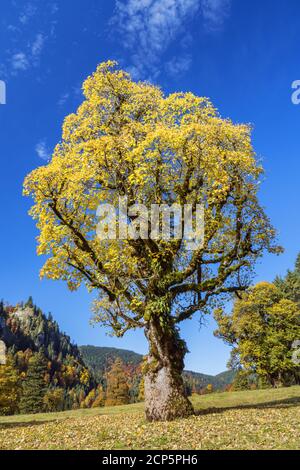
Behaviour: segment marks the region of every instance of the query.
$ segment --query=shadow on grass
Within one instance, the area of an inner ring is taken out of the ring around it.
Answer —
[[[58,420],[52,419],[54,420],[42,420],[44,421],[38,420],[26,421],[20,422],[18,421],[14,422],[0,423],[0,431],[4,429],[12,428],[23,427],[38,426],[43,424],[50,423]]]
[[[279,409],[300,406],[300,397],[292,397],[287,399],[275,400],[266,402],[250,404],[244,404],[228,406],[220,407],[213,407],[202,409],[195,410],[195,415],[199,416],[202,415],[217,413],[221,413],[230,410],[258,409],[262,409],[275,408]]]

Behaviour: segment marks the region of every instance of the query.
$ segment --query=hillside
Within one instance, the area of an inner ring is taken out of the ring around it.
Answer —
[[[50,313],[47,317],[33,302],[30,297],[25,304],[21,303],[15,306],[0,304],[0,340],[4,359],[9,361],[15,372],[21,385],[26,379],[30,365],[33,359],[39,355],[43,363],[43,369],[44,395],[48,394],[49,400],[49,406],[59,410],[79,407],[91,390],[97,387],[97,383],[84,361],[77,346],[71,342],[70,337],[61,332],[57,323]],[[0,407],[0,414],[5,414],[10,412]]]
[[[72,449],[76,450],[99,449],[119,450],[142,449],[168,449],[172,450],[189,449],[258,449],[300,449],[300,386],[294,387],[251,391],[215,393],[202,396],[193,396],[192,399],[197,415],[187,419],[170,422],[145,422],[142,403],[123,406],[74,410],[60,413],[37,414],[32,421],[32,415],[19,415],[8,417],[0,417],[0,449],[53,449]]]
[[[109,366],[117,357],[121,358],[123,362],[126,366],[130,366],[134,369],[141,365],[143,359],[142,355],[132,351],[123,349],[85,345],[79,347],[84,362],[90,367],[94,374],[99,379],[102,377]],[[191,371],[185,371],[184,376],[186,381],[193,390],[198,391],[204,388],[209,384],[212,384],[215,390],[222,390],[228,384],[232,383],[235,373],[236,372],[228,370],[214,376]]]
[[[72,343],[69,336],[61,332],[57,323],[50,313],[47,317],[37,306],[33,305],[32,299],[29,299],[25,305],[19,304],[16,306],[4,306],[3,302],[0,305],[0,338],[6,345],[8,349],[12,348],[16,351],[24,351],[28,349],[35,351],[42,349],[48,359],[53,360],[55,359],[60,360],[66,359],[68,355],[73,357],[80,362],[82,361],[78,347]]]
[[[79,350],[84,361],[92,369],[96,377],[102,377],[113,361],[120,357],[125,365],[139,366],[143,358],[142,355],[129,350],[122,349],[109,347],[101,347],[89,345],[84,346],[79,346]]]

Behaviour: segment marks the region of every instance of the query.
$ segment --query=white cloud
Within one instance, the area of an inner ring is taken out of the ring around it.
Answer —
[[[226,18],[231,0],[117,0],[114,15],[111,20],[111,27],[116,26],[118,32],[121,36],[122,44],[131,54],[131,63],[128,70],[137,78],[146,78],[147,73],[155,79],[160,73],[160,60],[163,54],[167,51],[168,47],[184,33],[184,37],[189,35],[187,23],[197,15],[201,14],[208,30],[212,31],[219,28]],[[172,59],[166,67],[170,73],[177,72],[179,67],[182,72],[187,70],[191,62],[186,56],[186,52],[184,52],[185,57]]]
[[[175,38],[185,19],[198,9],[199,0],[129,0],[125,3],[118,1],[116,9],[119,16],[119,23],[120,27],[127,36],[127,43],[130,45],[138,39],[142,47],[145,48],[149,46],[152,51],[160,52],[168,46],[171,40]]]
[[[51,9],[51,13],[52,15],[56,14],[59,10],[58,4],[57,3],[53,3],[55,4],[52,4]]]
[[[44,35],[40,33],[38,34],[37,34],[31,46],[31,52],[33,57],[37,57],[41,54],[45,39]]]
[[[29,62],[27,57],[25,53],[21,52],[14,54],[13,55],[11,59],[11,64],[13,71],[23,71],[27,70],[29,66]]]
[[[36,6],[29,2],[23,8],[19,17],[19,20],[21,24],[25,25],[35,14],[37,10]]]
[[[76,103],[81,99],[82,95],[82,91],[81,84],[77,84],[76,86],[71,87],[70,91],[67,91],[61,94],[57,102],[58,106],[62,107],[63,106],[68,102],[70,101],[74,104],[75,101]]]
[[[10,60],[10,63],[12,70],[13,75],[15,75],[19,72],[28,70],[30,67],[34,67],[38,65],[39,61],[40,54],[41,54],[45,38],[42,34],[38,33],[34,40],[28,49],[28,52],[18,52],[13,54]]]
[[[182,29],[186,20],[192,16],[199,9],[199,0],[127,0],[123,1],[117,1],[115,14],[112,20],[112,24],[116,24],[123,37],[123,42],[126,48],[132,51],[132,70],[135,75],[143,75],[151,72],[155,76],[159,74],[158,60],[163,52],[164,52]]]
[[[55,36],[56,18],[59,8],[57,4],[49,1],[39,2],[37,0],[23,1],[24,6],[18,7],[17,2],[13,2],[16,9],[17,16],[15,18],[15,24],[11,21],[7,26],[7,34],[10,34],[10,41],[11,47],[6,50],[6,57],[0,66],[5,69],[5,76],[14,75],[15,77],[18,73],[40,65],[40,58],[44,48],[47,39]],[[40,19],[37,26],[37,19]],[[26,41],[23,39],[26,37]]]
[[[227,18],[229,16],[231,4],[231,0],[202,0],[202,12],[205,23],[206,28],[211,31],[220,30],[223,26],[224,22]]]
[[[35,150],[39,158],[40,158],[47,161],[50,159],[51,155],[51,153],[49,149],[46,144],[45,140],[41,140],[35,147]]]
[[[166,70],[171,76],[176,77],[180,76],[189,70],[192,60],[191,56],[189,55],[184,55],[180,57],[174,57],[169,61],[166,64]]]
[[[59,99],[58,101],[58,105],[61,106],[63,106],[68,100],[70,96],[70,93],[67,92],[67,93],[62,94]]]

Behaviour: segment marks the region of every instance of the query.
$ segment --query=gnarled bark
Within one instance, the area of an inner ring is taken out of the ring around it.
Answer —
[[[189,416],[194,413],[192,405],[185,395],[182,374],[184,366],[184,356],[186,352],[185,342],[180,339],[177,331],[174,326],[170,324],[162,326],[158,318],[151,320],[147,329],[146,334],[149,344],[149,354],[147,360],[145,375],[145,410],[146,418],[150,421],[166,421]]]

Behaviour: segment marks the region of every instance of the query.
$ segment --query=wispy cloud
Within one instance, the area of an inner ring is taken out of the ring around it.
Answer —
[[[23,71],[28,69],[29,67],[29,62],[27,57],[25,53],[21,52],[20,52],[12,55],[11,61],[11,65],[14,72],[19,71]]]
[[[180,57],[175,57],[166,63],[166,67],[165,68],[169,75],[178,77],[182,75],[189,70],[192,60],[191,55],[187,54]]]
[[[35,38],[31,46],[31,53],[33,57],[37,57],[41,54],[45,39],[45,37],[43,34],[39,33],[38,33]]]
[[[16,11],[15,21],[6,25],[7,39],[11,38],[10,45],[5,51],[6,57],[0,65],[1,69],[7,78],[11,75],[15,76],[20,73],[39,66],[42,54],[46,41],[53,36],[53,28],[55,28],[55,16],[58,11],[58,7],[56,3],[44,2],[37,2],[37,0],[32,0],[28,2],[24,2],[24,6]],[[38,15],[41,16],[41,21],[39,21],[38,32],[36,29],[36,20]],[[9,33],[14,36],[9,37]],[[26,41],[23,40],[26,36]]]
[[[70,96],[70,93],[66,92],[68,93],[63,93],[60,97],[58,101],[58,106],[60,106],[60,107],[64,105],[68,100]]]
[[[197,16],[199,20],[205,23],[207,30],[213,31],[219,28],[227,17],[231,0],[117,0],[114,14],[110,22],[112,28],[116,27],[121,38],[123,47],[131,53],[131,63],[129,67],[135,78],[148,78],[147,74],[155,79],[161,72],[160,61],[163,55],[174,41],[180,39],[181,48],[184,49],[184,39],[189,22]],[[184,57],[181,58],[177,56],[170,60],[165,67],[169,73],[176,73],[188,70],[191,59],[183,49]]]
[[[177,36],[187,19],[191,17],[199,9],[199,0],[127,0],[116,2],[116,8],[112,23],[116,25],[123,37],[123,43],[126,48],[132,52],[132,73],[137,76],[143,76],[147,73],[154,75],[154,79],[159,73],[159,58],[163,54],[170,44]]]
[[[36,6],[31,2],[28,2],[22,9],[19,18],[20,23],[24,25],[29,22],[29,21],[35,14],[37,10]]]
[[[223,26],[224,22],[228,17],[230,13],[231,0],[202,0],[202,12],[206,29],[210,31],[215,31],[220,30]]]
[[[26,52],[19,52],[12,54],[10,62],[11,68],[11,72],[14,76],[19,72],[28,70],[30,67],[34,67],[38,65],[40,56],[42,51],[45,39],[44,35],[40,33],[36,35],[36,36],[32,43],[27,48]]]
[[[80,99],[81,99],[82,95],[82,91],[81,84],[75,84],[77,85],[73,86],[67,91],[61,94],[57,102],[57,103],[59,107],[63,107],[66,103],[70,102],[73,104],[77,104]]]
[[[46,161],[47,161],[50,159],[51,155],[51,153],[47,145],[45,140],[42,140],[36,144],[35,148],[36,154],[37,152],[38,157]]]

